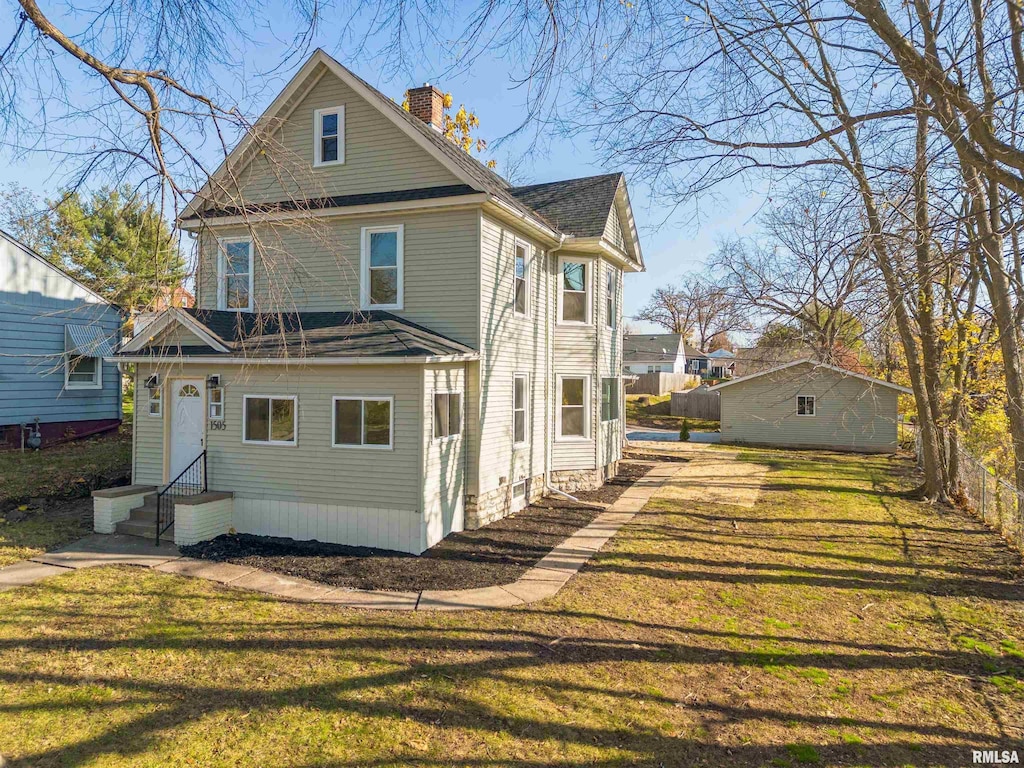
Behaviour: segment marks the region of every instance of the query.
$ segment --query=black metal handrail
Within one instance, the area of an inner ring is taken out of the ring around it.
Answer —
[[[204,449],[199,456],[174,479],[161,490],[157,492],[156,537],[156,544],[159,545],[161,535],[167,531],[174,523],[174,498],[193,495],[207,491],[207,453]]]

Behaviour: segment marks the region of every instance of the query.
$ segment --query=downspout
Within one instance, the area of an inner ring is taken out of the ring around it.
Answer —
[[[558,282],[556,252],[561,249],[566,236],[562,235],[558,245],[547,253],[548,274],[549,278],[554,274],[554,279],[547,290],[547,307],[545,329],[546,374],[545,379],[545,455],[544,482],[545,492],[558,495],[581,504],[579,499],[552,486],[551,482],[553,445],[554,413],[555,404],[552,397],[554,375],[553,366],[554,353],[553,346],[553,327],[556,319]],[[554,293],[550,288],[553,283]]]

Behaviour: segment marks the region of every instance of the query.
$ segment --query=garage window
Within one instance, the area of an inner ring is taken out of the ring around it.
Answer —
[[[816,400],[815,396],[797,396],[797,415],[802,416],[814,416],[816,413]]]

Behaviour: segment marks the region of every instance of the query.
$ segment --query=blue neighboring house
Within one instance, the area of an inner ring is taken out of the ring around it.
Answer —
[[[116,363],[104,361],[115,353],[122,323],[120,310],[9,235],[0,230],[0,447],[18,447],[38,427],[43,447],[63,439],[92,435],[117,428],[121,421],[121,376]]]

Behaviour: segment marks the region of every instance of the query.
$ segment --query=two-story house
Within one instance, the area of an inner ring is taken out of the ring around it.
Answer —
[[[198,238],[197,307],[169,309],[126,345],[118,359],[136,363],[134,494],[167,487],[180,476],[220,493],[177,501],[174,541],[185,544],[230,530],[420,553],[453,531],[479,527],[525,506],[551,488],[571,490],[597,486],[614,474],[621,455],[621,310],[623,273],[644,269],[624,178],[618,174],[514,187],[441,135],[442,93],[431,85],[412,90],[409,113],[320,50],[309,59],[183,214],[179,224]],[[111,503],[97,529],[144,533],[171,520],[153,521],[152,498],[129,520],[127,508],[140,499]]]

